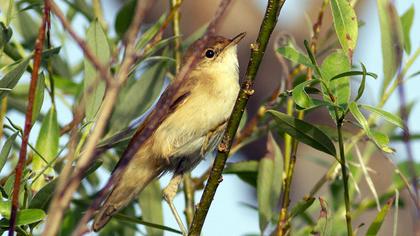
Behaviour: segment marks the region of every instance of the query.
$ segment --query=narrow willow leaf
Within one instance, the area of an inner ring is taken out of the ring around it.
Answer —
[[[223,172],[225,174],[236,174],[240,179],[249,184],[255,187],[256,187],[257,183],[258,163],[258,161],[239,161],[241,162],[229,163],[228,162]]]
[[[402,27],[404,42],[404,48],[407,54],[410,54],[411,52],[411,43],[410,36],[411,28],[413,23],[415,11],[413,4],[400,18]]]
[[[361,63],[362,69],[362,80],[359,86],[357,95],[355,99],[353,100],[356,102],[361,98],[364,92],[365,88],[366,79],[367,71],[366,73],[366,68],[363,63]]]
[[[84,60],[84,90],[86,106],[85,107],[86,119],[89,121],[93,121],[102,102],[103,97],[105,92],[105,82],[101,78],[99,73],[96,69],[86,57]],[[86,35],[87,43],[88,47],[92,50],[93,54],[98,58],[100,63],[104,65],[108,63],[110,59],[110,49],[107,38],[97,19],[91,23],[91,24],[87,31],[87,37]]]
[[[276,209],[280,196],[282,187],[283,171],[283,158],[281,150],[279,146],[270,131],[269,133],[267,142],[267,146],[268,154],[266,155],[270,155],[273,156],[274,162],[273,177],[271,191],[271,209]]]
[[[390,0],[377,0],[378,11],[379,15],[381,34],[382,55],[383,61],[383,68],[384,80],[380,96],[381,96],[392,80],[397,71],[400,66],[402,58],[403,42],[403,36],[401,23],[394,5]]]
[[[157,224],[144,221],[139,219],[124,215],[120,213],[118,213],[113,216],[113,217],[119,220],[128,222],[133,223],[140,224],[145,226],[152,227],[158,229],[164,230],[166,231],[175,233],[183,235],[182,234],[182,232],[178,230],[162,225]]]
[[[292,219],[297,216],[301,214],[307,210],[313,203],[315,200],[314,196],[313,198],[312,196],[311,198],[299,200],[291,210],[290,214],[290,218]]]
[[[309,67],[313,67],[313,66],[310,60],[307,56],[303,54],[294,47],[293,46],[292,44],[287,44],[289,45],[286,45],[277,49],[277,52],[287,59],[297,64],[300,64]]]
[[[355,12],[349,0],[331,0],[330,3],[333,17],[334,25],[335,30],[340,43],[345,53],[348,57],[350,61],[352,61],[353,53],[357,42],[358,34],[358,26],[357,17]]]
[[[271,201],[270,196],[270,192],[272,184],[274,164],[273,166],[273,160],[269,157],[265,157],[260,160],[259,165],[257,183],[257,195],[258,201],[259,223],[260,231],[263,232],[270,221],[272,215],[272,211],[270,203]]]
[[[322,77],[327,85],[328,89],[335,99],[335,103],[342,107],[346,107],[350,99],[350,95],[351,91],[350,86],[350,82],[348,77],[341,78],[338,80],[332,80],[335,75],[339,74],[344,71],[348,71],[351,69],[351,65],[345,53],[341,50],[337,50],[325,58],[323,62],[321,67]],[[335,112],[333,108],[329,108],[329,112],[331,116],[335,120]],[[328,101],[330,99],[328,94],[324,90],[324,100]],[[339,112],[338,116],[340,117],[342,116],[342,112]]]
[[[165,20],[166,16],[166,14],[162,14],[162,15],[158,20],[158,21],[142,34],[139,40],[136,45],[136,49],[139,50],[144,48],[147,44],[160,30]],[[134,2],[136,2],[135,0]]]
[[[159,180],[155,180],[149,184],[141,193],[139,197],[139,204],[141,209],[142,215],[142,219],[146,221],[155,223],[163,226],[163,215],[162,200],[161,202],[162,196],[162,191],[160,185]],[[147,235],[156,236],[163,236],[163,231],[152,227],[146,227]]]
[[[29,58],[27,58],[21,60],[12,66],[12,67],[3,77],[0,81],[0,99],[7,95],[10,91],[10,89],[13,89],[16,85],[23,74],[26,70],[28,66],[29,62]],[[4,89],[8,89],[9,90],[4,90]]]
[[[389,199],[385,206],[382,209],[377,215],[376,217],[369,227],[366,234],[368,236],[376,236],[378,233],[386,216],[391,208],[394,201],[395,197],[391,197],[393,198]]]
[[[402,119],[396,115],[393,114],[384,110],[374,107],[367,105],[361,105],[362,108],[369,111],[373,112],[379,115],[386,120],[391,123],[401,128],[402,129],[404,129],[404,125]]]
[[[160,63],[156,63],[145,70],[139,79],[135,80],[136,79],[131,80],[131,83],[127,83],[120,93],[115,110],[111,116],[110,125],[110,130],[109,134],[113,134],[122,129],[127,127],[132,120],[140,116],[150,108],[153,104],[161,92],[164,82],[166,70],[167,70],[165,61]]]
[[[46,213],[43,210],[39,209],[23,209],[18,212],[16,220],[16,226],[26,225],[38,222],[42,220],[46,217]],[[0,226],[3,227],[8,227],[9,225],[9,221],[7,220],[4,220],[0,221]]]
[[[34,154],[32,165],[32,169],[36,174],[40,174],[40,173],[48,164],[53,162],[58,153],[59,147],[59,141],[60,131],[57,119],[57,114],[54,106],[52,106],[47,115],[43,120],[39,135],[35,147],[37,151],[41,156]],[[49,166],[43,174],[43,176],[37,179],[32,185],[32,190],[37,191],[43,187],[46,183],[44,179],[53,177],[55,173],[53,167]]]
[[[6,162],[12,147],[15,140],[18,134],[18,132],[15,132],[8,138],[1,149],[0,156],[0,173],[3,168]]]
[[[280,112],[272,110],[267,111],[273,116],[277,126],[281,131],[285,132],[299,141],[304,143],[318,150],[326,153],[336,157],[336,150],[334,145],[329,137],[321,130],[315,126],[311,124]]]
[[[385,152],[390,153],[394,152],[394,150],[388,146],[389,142],[389,138],[385,135],[378,132],[373,132],[370,128],[368,123],[366,119],[359,109],[358,105],[354,102],[350,103],[349,108],[350,111],[354,117],[362,127],[366,134],[381,150]]]
[[[307,40],[304,40],[304,45],[307,52],[310,60],[312,64],[312,66],[315,70],[316,74],[322,79],[322,74],[320,69],[315,58],[315,57]]]
[[[332,81],[342,78],[344,78],[350,76],[363,75],[361,76],[366,75],[364,76],[368,75],[373,78],[376,79],[377,79],[378,76],[375,73],[363,71],[347,71],[334,76],[334,77],[329,80]]]
[[[44,99],[45,80],[44,74],[42,73],[40,73],[38,79],[37,84],[35,92],[35,97],[33,105],[32,124],[33,123],[36,121],[41,110]]]

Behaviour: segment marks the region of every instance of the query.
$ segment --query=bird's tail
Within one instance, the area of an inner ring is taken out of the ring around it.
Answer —
[[[127,206],[148,184],[162,172],[162,163],[158,162],[157,158],[155,158],[145,155],[144,156],[134,157],[121,175],[112,191],[108,196],[99,211],[95,216],[92,228],[95,231],[99,231],[111,218],[113,214]]]

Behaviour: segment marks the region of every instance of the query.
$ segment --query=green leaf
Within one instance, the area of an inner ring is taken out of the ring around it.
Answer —
[[[100,74],[86,57],[84,60],[84,89],[86,105],[85,110],[87,121],[93,121],[102,102],[103,97],[105,92],[105,82],[101,78]],[[99,23],[96,19],[91,24],[87,31],[87,43],[88,47],[92,50],[93,54],[98,58],[100,63],[104,65],[108,63],[110,59],[110,49],[106,35]]]
[[[32,122],[33,123],[36,121],[41,110],[44,99],[44,97],[45,81],[44,83],[45,78],[43,73],[39,74],[39,75],[35,91],[35,97],[33,105]]]
[[[382,209],[377,215],[375,219],[371,224],[368,229],[366,235],[369,236],[373,236],[377,235],[386,216],[391,208],[394,201],[395,197],[391,197],[393,198],[389,199],[385,206]]]
[[[391,1],[387,0],[377,0],[378,11],[379,15],[381,34],[382,55],[383,61],[383,68],[384,80],[383,85],[381,91],[381,96],[392,80],[397,71],[400,66],[402,60],[403,40],[403,36],[401,23],[394,5]]]
[[[282,56],[295,63],[303,65],[312,68],[313,66],[310,59],[305,55],[299,51],[290,43],[286,45],[277,49],[277,52],[281,54]]]
[[[32,190],[37,191],[43,187],[46,184],[45,179],[54,176],[54,170],[51,164],[48,168],[47,165],[53,162],[58,154],[59,146],[59,142],[60,130],[57,119],[57,114],[54,106],[52,106],[49,111],[47,115],[43,121],[37,141],[36,145],[36,149],[40,155],[35,153],[33,158],[32,165],[32,170],[38,175],[47,167],[47,169],[43,172],[41,177],[36,180],[32,185]]]
[[[116,17],[115,24],[114,23],[115,30],[119,37],[122,38],[129,27],[132,21],[135,12],[137,0],[130,0],[125,2],[125,3],[122,7],[118,12]]]
[[[158,229],[164,230],[166,231],[175,233],[183,235],[182,234],[182,232],[178,230],[162,225],[157,224],[144,221],[139,219],[124,215],[120,213],[118,213],[113,216],[113,217],[119,220],[128,222],[133,223],[139,224]]]
[[[267,111],[273,116],[276,122],[277,126],[280,130],[285,132],[299,141],[304,143],[318,150],[326,153],[336,157],[336,150],[334,145],[330,139],[323,131],[311,124],[280,112],[272,110]]]
[[[315,70],[316,74],[322,78],[322,74],[320,69],[315,58],[315,57],[307,40],[304,40],[304,45],[307,52],[310,60],[312,64],[312,66]]]
[[[224,174],[236,174],[240,179],[249,184],[255,187],[257,186],[257,179],[258,165],[258,161],[252,161],[243,161],[232,163],[227,163],[225,168],[223,171]]]
[[[266,227],[273,217],[273,210],[276,206],[278,202],[280,196],[282,180],[283,168],[283,158],[279,147],[270,132],[267,141],[267,154],[260,160],[258,169],[257,188],[258,203],[259,219],[260,231],[263,232]]]
[[[139,79],[129,81],[121,91],[114,111],[111,117],[110,124],[110,130],[109,134],[113,134],[122,129],[127,127],[132,120],[140,116],[150,108],[161,93],[165,78],[166,68],[167,63],[155,63],[155,64],[146,69]]]
[[[19,210],[17,215],[16,222],[16,226],[26,225],[38,222],[42,220],[46,217],[46,213],[43,210],[39,209],[21,209],[23,210]],[[9,221],[3,218],[0,222],[0,226],[3,227],[8,227],[9,225]]]
[[[350,63],[345,53],[341,50],[337,50],[329,55],[327,58],[325,58],[321,67],[322,76],[324,80],[327,84],[327,86],[334,97],[336,101],[335,102],[340,106],[347,106],[350,99],[350,83],[348,77],[342,78],[338,80],[332,80],[336,75],[351,69]],[[335,118],[335,112],[333,108],[329,108],[330,115]],[[329,100],[329,95],[326,94],[326,91],[324,91],[324,100]],[[343,114],[339,114],[338,113],[339,117]]]
[[[355,12],[349,0],[331,0],[330,2],[334,25],[335,30],[340,43],[346,55],[348,55],[349,61],[352,61],[353,53],[356,46],[358,35],[358,26],[357,17]]]
[[[354,117],[362,127],[366,134],[381,150],[385,152],[390,153],[394,152],[393,149],[388,146],[389,140],[387,136],[382,134],[378,132],[372,132],[366,119],[362,113],[360,111],[357,104],[355,102],[351,102],[353,103],[350,103],[349,108],[350,111]]]
[[[411,50],[411,43],[410,36],[411,28],[413,23],[415,11],[414,6],[413,4],[400,18],[401,23],[402,27],[404,42],[404,48],[407,54],[410,54]]]
[[[311,109],[320,106],[325,106],[334,105],[326,101],[321,101],[314,99],[313,99],[307,94],[306,90],[307,86],[311,85],[315,83],[319,83],[321,81],[317,79],[311,79],[313,80],[308,80],[298,85],[293,89],[292,94],[293,99],[296,104],[300,107],[306,109]]]
[[[5,164],[6,163],[10,152],[14,142],[19,132],[15,132],[7,139],[2,148],[0,154],[0,173],[3,168]]]
[[[144,48],[147,44],[160,30],[166,18],[166,14],[163,14],[153,26],[152,26],[142,34],[139,40],[136,45],[136,49],[139,50]]]
[[[28,66],[29,62],[29,58],[27,58],[21,60],[13,65],[11,69],[6,73],[0,81],[0,99],[7,95],[10,91],[10,90],[14,88],[23,74],[26,70]]]
[[[270,190],[272,183],[273,161],[268,158],[262,158],[259,163],[259,168],[257,182],[257,193],[258,201],[259,223],[260,230],[262,233],[270,221],[272,214],[272,210],[270,206]]]
[[[155,223],[156,224],[163,225],[163,217],[162,200],[161,202],[162,197],[162,193],[160,185],[159,180],[155,180],[149,184],[141,193],[139,197],[139,204],[141,209],[142,215],[142,219],[146,221]],[[147,235],[156,236],[163,236],[163,231],[152,227],[146,227]]]
[[[389,122],[401,128],[402,129],[404,129],[404,125],[402,119],[399,117],[391,113],[378,108],[367,105],[361,105],[362,108],[369,111],[373,112],[379,115]]]

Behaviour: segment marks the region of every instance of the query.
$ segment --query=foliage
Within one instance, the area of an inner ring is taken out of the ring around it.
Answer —
[[[243,150],[257,139],[266,140],[266,154],[256,160],[228,162],[222,173],[237,176],[257,191],[256,213],[259,217],[259,234],[294,235],[351,235],[358,230],[366,231],[368,235],[376,235],[393,206],[399,207],[393,192],[407,188],[415,199],[416,195],[407,180],[419,166],[408,161],[395,165],[396,175],[388,192],[377,194],[369,174],[371,170],[367,162],[377,153],[388,154],[396,153],[389,140],[404,140],[408,146],[410,141],[404,134],[408,131],[407,120],[411,106],[402,102],[403,112],[384,110],[384,104],[407,79],[407,72],[420,53],[417,45],[411,43],[410,37],[415,11],[414,6],[403,13],[398,13],[392,1],[377,0],[381,32],[383,75],[368,71],[364,64],[357,65],[352,58],[357,47],[360,24],[354,6],[357,1],[339,0],[324,0],[310,38],[300,47],[291,38],[277,46],[274,51],[287,68],[286,90],[276,92],[259,105],[259,112],[253,117],[243,117],[230,155]],[[43,1],[13,0],[0,2],[0,133],[1,143],[0,154],[1,192],[0,207],[0,232],[7,232],[11,218],[12,192],[24,124],[13,119],[25,116],[28,103],[33,105],[31,124],[41,127],[39,132],[32,132],[29,149],[18,198],[19,204],[15,231],[21,235],[36,235],[42,231],[55,190],[59,189],[60,178],[66,171],[66,163],[77,163],[84,152],[93,129],[99,122],[105,98],[114,84],[103,77],[104,73],[115,76],[121,71],[125,52],[120,49],[125,42],[130,25],[134,18],[136,1],[126,1],[118,12],[115,21],[107,23],[103,17],[101,7],[84,0],[62,1],[68,10],[65,17],[70,24],[77,25],[79,17],[86,21],[85,45],[105,68],[103,72],[88,56],[71,60],[66,44],[74,40],[59,21],[51,16],[51,28],[47,28],[48,37],[44,43],[39,78],[31,101],[29,90],[30,75],[34,68],[34,49],[44,5]],[[59,229],[62,235],[70,234],[103,185],[103,173],[112,171],[141,117],[151,108],[165,87],[176,74],[176,53],[182,53],[196,39],[203,35],[205,27],[182,40],[181,48],[175,49],[174,42],[182,38],[178,35],[164,37],[162,33],[176,18],[173,13],[179,9],[173,6],[153,24],[142,26],[141,33],[136,40],[134,61],[115,100],[115,107],[107,120],[97,148],[97,159],[83,175],[83,179]],[[117,214],[99,235],[135,235],[146,230],[147,235],[163,235],[165,231],[180,234],[180,230],[164,226],[160,183],[155,181],[121,213]],[[290,204],[290,194],[296,165],[305,157],[298,152],[303,146],[299,142],[316,151],[311,154],[326,169],[322,178],[312,186],[305,197]],[[378,104],[365,104],[366,84],[371,79],[381,90]],[[381,209],[365,228],[357,229],[351,221],[376,207]],[[208,175],[208,171],[202,176],[194,176],[190,181],[193,195],[203,187]],[[360,198],[356,190],[363,179],[367,181],[374,198]],[[329,121],[326,126],[305,117],[307,113],[315,113]],[[331,14],[333,25],[322,24],[323,14]],[[183,193],[188,201],[196,203],[185,188]],[[137,206],[141,208],[141,217],[135,210]],[[327,192],[318,191],[322,186],[326,186]]]

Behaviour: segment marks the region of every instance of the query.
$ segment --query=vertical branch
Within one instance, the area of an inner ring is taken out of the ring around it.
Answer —
[[[261,25],[257,41],[251,45],[251,57],[247,69],[245,80],[243,83],[231,116],[228,122],[227,129],[224,135],[221,143],[218,148],[218,153],[214,162],[212,170],[209,178],[200,201],[196,209],[190,229],[189,235],[200,235],[204,222],[218,186],[222,179],[222,172],[231,148],[232,143],[248,100],[254,91],[252,88],[257,72],[262,60],[270,37],[276,25],[279,14],[285,0],[269,0],[267,6],[264,18]]]
[[[27,148],[29,136],[32,126],[32,122],[33,108],[35,97],[36,88],[41,60],[46,28],[48,24],[50,10],[49,5],[45,1],[43,15],[41,25],[38,32],[38,36],[36,42],[34,50],[34,59],[33,68],[32,72],[28,98],[28,104],[25,116],[25,121],[24,130],[23,134],[21,147],[19,155],[19,159],[15,169],[15,180],[13,188],[12,197],[12,202],[9,229],[8,235],[13,236],[16,223],[17,212],[19,207],[19,193],[21,182],[22,174],[25,167],[25,161],[27,152]]]

